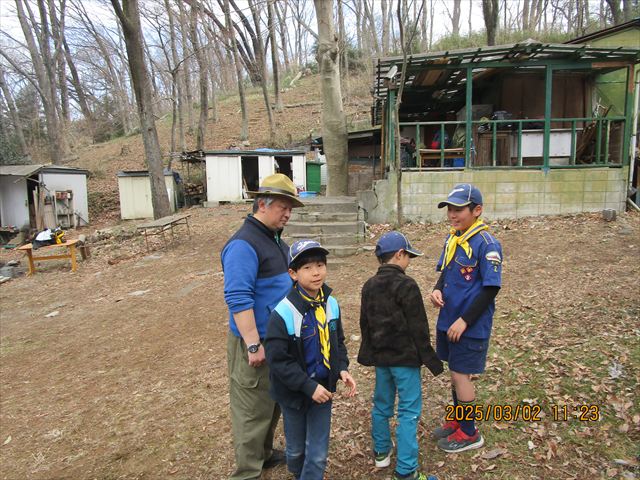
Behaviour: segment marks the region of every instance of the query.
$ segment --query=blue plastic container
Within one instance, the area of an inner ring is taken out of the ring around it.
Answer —
[[[464,158],[460,157],[453,159],[452,164],[453,167],[464,167],[465,165],[465,163]]]
[[[303,192],[299,192],[299,197],[302,198],[316,197],[317,196],[317,192],[307,191],[301,191]]]

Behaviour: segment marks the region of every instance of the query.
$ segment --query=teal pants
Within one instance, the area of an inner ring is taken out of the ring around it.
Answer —
[[[389,422],[394,414],[394,405],[397,394],[398,399],[396,435],[397,447],[397,459],[396,472],[402,475],[406,475],[418,470],[418,451],[417,428],[421,413],[422,406],[421,383],[420,367],[375,367],[376,381],[373,399],[372,420],[372,437],[374,445],[374,450],[378,453],[388,453],[392,447],[391,434]]]
[[[236,468],[229,480],[245,480],[256,479],[260,477],[264,461],[272,455],[274,434],[280,415],[280,410],[278,406],[271,398],[269,394],[269,371],[266,363],[257,368],[249,366],[246,346],[243,340],[228,332],[227,353],[229,377],[231,415],[235,454]]]

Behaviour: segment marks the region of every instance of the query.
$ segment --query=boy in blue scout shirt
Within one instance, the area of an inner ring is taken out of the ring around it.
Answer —
[[[436,376],[444,370],[442,364],[431,346],[429,328],[422,295],[416,281],[405,273],[412,258],[424,255],[413,247],[401,232],[393,231],[385,234],[378,240],[375,252],[380,264],[378,272],[363,285],[362,292],[360,323],[362,339],[357,361],[366,366],[374,366],[376,376],[371,417],[373,442],[376,467],[383,468],[390,465],[392,451],[391,434],[389,422],[394,413],[395,400],[398,396],[398,421],[396,429],[397,459],[393,480],[427,480],[426,474],[419,472],[417,429],[422,407],[421,366],[425,366]]]
[[[326,468],[329,440],[332,401],[338,380],[342,380],[349,389],[346,396],[353,397],[356,393],[355,382],[347,370],[349,364],[338,302],[331,294],[332,290],[324,282],[327,274],[326,257],[329,252],[317,242],[312,240],[298,240],[291,246],[289,256],[289,272],[294,284],[287,296],[277,305],[271,314],[264,343],[267,362],[270,368],[271,396],[280,405],[284,420],[287,467],[297,480],[322,480]]]
[[[437,325],[436,350],[440,359],[448,363],[451,374],[453,400],[455,417],[435,430],[432,435],[440,448],[449,453],[459,452],[481,447],[485,442],[475,426],[474,415],[475,389],[470,377],[484,372],[495,307],[495,298],[501,286],[502,260],[502,249],[500,243],[487,231],[488,227],[480,218],[482,211],[482,196],[478,188],[470,184],[461,184],[455,186],[446,199],[438,204],[438,208],[447,207],[447,216],[452,226],[437,267],[441,274],[430,297],[434,306],[440,309]]]

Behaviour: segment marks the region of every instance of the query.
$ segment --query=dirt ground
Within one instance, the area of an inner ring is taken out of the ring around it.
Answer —
[[[73,274],[64,262],[46,262],[35,276],[14,279],[0,286],[0,479],[224,479],[233,467],[225,347],[228,328],[219,253],[229,235],[240,225],[247,206],[223,206],[211,209],[191,208],[192,237],[182,234],[174,245],[147,253],[141,238],[119,232],[93,244],[93,256]],[[539,406],[541,420],[483,421],[480,426],[488,443],[483,449],[452,456],[439,452],[427,435],[441,419],[449,395],[448,378],[424,373],[424,408],[420,431],[422,469],[443,479],[491,478],[495,479],[634,478],[638,475],[637,446],[640,439],[640,411],[637,388],[640,378],[640,261],[640,215],[627,213],[608,224],[597,215],[529,219],[493,224],[493,232],[504,243],[504,285],[499,297],[487,373],[477,379],[479,402],[485,405]],[[369,411],[374,372],[355,363],[359,342],[358,318],[360,285],[377,269],[373,253],[363,253],[329,266],[329,282],[340,302],[353,372],[360,394],[354,399],[336,399],[327,479],[389,479],[392,470],[374,471],[369,438]],[[436,281],[435,264],[446,230],[446,225],[407,225],[403,230],[426,255],[412,264],[409,271],[427,293]],[[582,421],[571,413],[582,405],[599,407],[598,421]],[[263,475],[268,480],[290,479],[283,466]],[[568,418],[554,418],[554,407],[568,406]],[[432,330],[438,313],[429,305],[428,312]],[[12,252],[2,252],[0,260],[20,257]],[[376,226],[371,230],[379,234],[386,227]],[[280,428],[277,443],[285,443]]]

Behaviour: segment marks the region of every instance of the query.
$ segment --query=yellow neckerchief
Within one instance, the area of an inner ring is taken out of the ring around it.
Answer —
[[[470,238],[481,231],[486,230],[489,228],[479,217],[474,224],[469,227],[464,234],[457,236],[454,228],[450,229],[450,234],[445,245],[445,250],[444,261],[441,267],[441,272],[448,265],[453,258],[458,245],[462,248],[468,257],[468,258],[472,258],[472,249],[468,242]]]
[[[330,350],[329,329],[324,306],[325,302],[325,298],[321,287],[315,299],[308,296],[301,287],[298,286],[298,291],[304,300],[310,303],[313,308],[317,323],[320,343],[320,348],[323,358],[323,364],[330,370]]]

